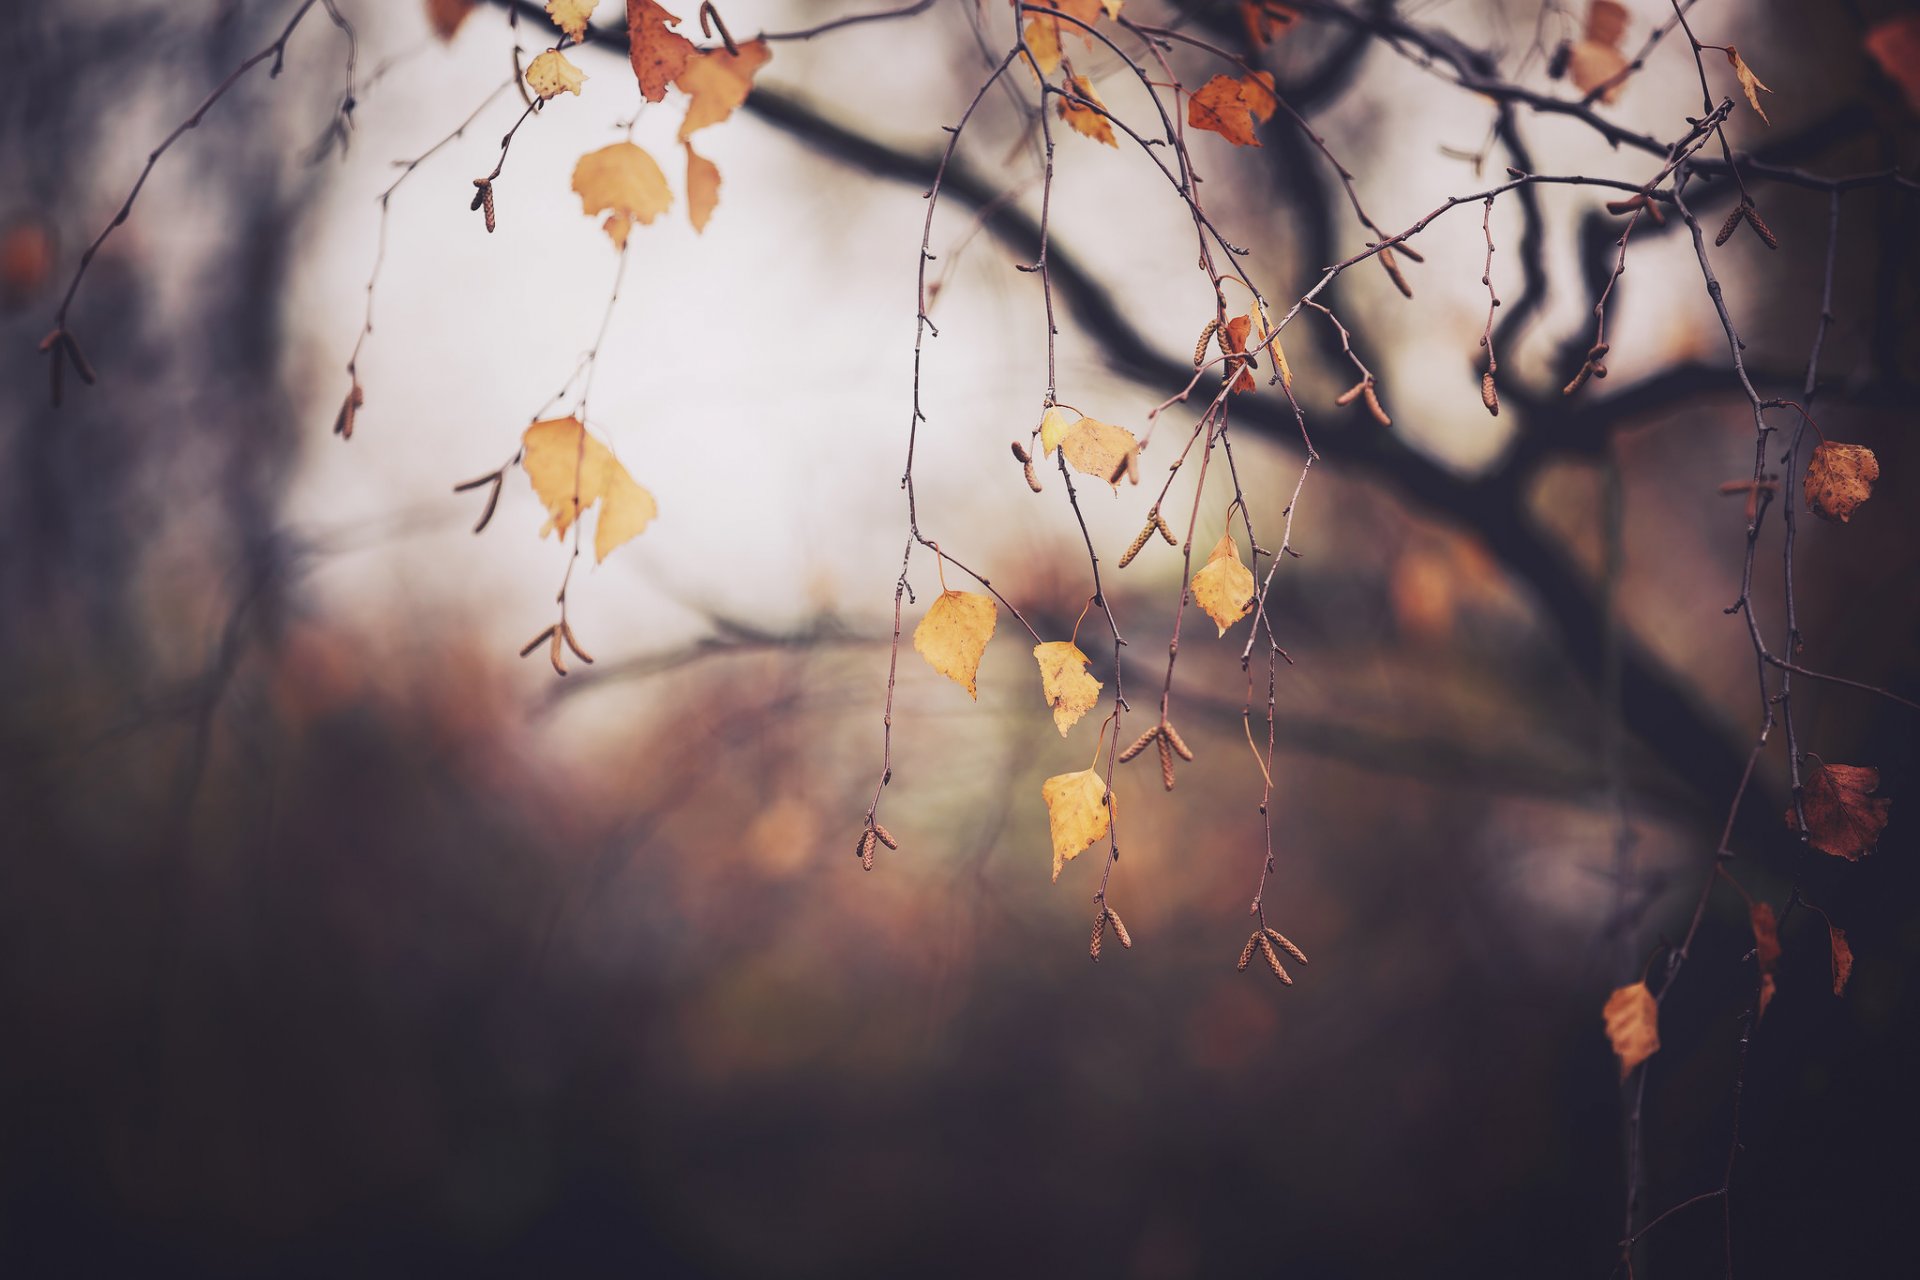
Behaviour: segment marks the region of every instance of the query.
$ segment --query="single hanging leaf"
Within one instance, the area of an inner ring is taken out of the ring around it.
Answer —
[[[1101,684],[1085,670],[1091,660],[1071,642],[1045,642],[1036,646],[1033,652],[1040,670],[1044,695],[1053,713],[1053,717],[1060,734],[1065,738],[1071,726],[1092,709],[1098,700]]]
[[[1598,100],[1610,105],[1618,99],[1625,80],[1618,79],[1628,68],[1630,62],[1620,47],[1627,23],[1627,10],[1618,0],[1593,0],[1588,11],[1583,38],[1572,45],[1569,51],[1568,73],[1582,93],[1590,93],[1604,84],[1609,86]]]
[[[1889,817],[1890,799],[1870,797],[1879,784],[1879,770],[1863,766],[1822,764],[1809,771],[1803,785],[1801,807],[1805,812],[1810,845],[1820,852],[1854,861],[1873,851]],[[1790,806],[1784,814],[1789,829],[1800,829],[1794,809]]]
[[[1094,140],[1117,148],[1117,142],[1110,122],[1103,113],[1104,104],[1095,92],[1087,78],[1082,76],[1070,76],[1068,85],[1078,97],[1103,109],[1099,111],[1061,98],[1058,108],[1060,116],[1077,132]]]
[[[630,50],[630,62],[644,98],[651,102],[663,101],[668,86],[675,81],[698,51],[691,41],[670,29],[681,20],[652,0],[627,0],[627,22]]]
[[[1614,990],[1606,1003],[1603,1013],[1607,1033],[1620,1062],[1622,1082],[1633,1070],[1659,1049],[1657,1004],[1643,981]]]
[[[1220,330],[1220,344],[1228,354],[1244,354],[1247,350],[1247,340],[1252,323],[1251,315],[1231,318],[1224,329]],[[1230,362],[1227,366],[1232,370],[1237,362],[1238,367],[1232,385],[1233,394],[1255,390],[1257,385],[1248,368],[1248,361]]]
[[[977,700],[976,678],[979,664],[997,623],[997,604],[990,595],[945,589],[915,629],[913,646],[937,671],[965,687],[970,696]]]
[[[578,96],[587,76],[556,50],[550,49],[535,57],[528,65],[525,74],[526,84],[542,100],[551,99],[562,92],[570,92]]]
[[[581,196],[584,213],[609,212],[604,228],[617,247],[624,247],[633,222],[648,223],[671,207],[671,191],[659,166],[647,152],[631,142],[618,142],[587,154],[577,162],[572,179],[572,190]]]
[[[1086,849],[1107,836],[1110,829],[1112,804],[1106,784],[1096,769],[1090,769],[1053,776],[1043,783],[1043,798],[1048,809],[1053,858],[1053,881],[1057,882],[1062,868]]]
[[[1297,11],[1278,0],[1241,0],[1239,8],[1249,41],[1256,46],[1263,47],[1271,43],[1276,36],[1287,34],[1299,17]]]
[[[749,96],[755,74],[771,58],[771,51],[763,40],[754,40],[738,46],[738,54],[730,53],[724,48],[701,51],[689,59],[675,81],[675,85],[691,97],[687,112],[677,137],[684,142],[696,131],[727,119]]]
[[[683,144],[687,160],[686,186],[690,221],[697,233],[702,233],[718,203],[721,175],[716,165],[711,161],[696,154],[689,142]]]
[[[1234,624],[1252,610],[1256,589],[1253,574],[1241,560],[1232,536],[1227,533],[1216,544],[1206,565],[1195,574],[1191,584],[1195,599],[1215,622],[1221,637]]]
[[[1771,123],[1761,105],[1758,95],[1759,91],[1774,92],[1763,84],[1739,55],[1735,47],[1727,46],[1726,55],[1751,106],[1761,117],[1764,122]]]
[[[1882,21],[1870,29],[1864,39],[1865,48],[1878,64],[1884,74],[1899,86],[1911,111],[1920,114],[1920,12],[1908,12]]]
[[[1188,106],[1188,123],[1191,127],[1216,133],[1238,146],[1260,146],[1254,131],[1254,122],[1250,106],[1243,94],[1241,82],[1224,74],[1216,75],[1191,97]],[[1268,101],[1272,99],[1271,93],[1263,90]]]
[[[1024,39],[1035,60],[1043,77],[1053,75],[1059,68],[1062,59],[1057,20],[1035,15],[1028,23],[1024,32]]]
[[[599,0],[547,0],[545,7],[550,19],[577,44],[583,41],[590,18]]]
[[[1834,996],[1841,996],[1849,980],[1853,966],[1853,956],[1845,931],[1829,924],[1833,986]]]
[[[1870,496],[1872,483],[1878,479],[1880,472],[1877,459],[1869,448],[1852,444],[1823,442],[1815,448],[1809,462],[1805,480],[1806,501],[1809,510],[1823,519],[1847,523],[1856,508]]]
[[[1119,474],[1124,471],[1137,483],[1137,475],[1131,463],[1139,448],[1136,437],[1126,429],[1082,416],[1060,439],[1059,446],[1069,466],[1117,486]]]
[[[1278,109],[1279,103],[1275,89],[1275,81],[1272,72],[1259,71],[1240,78],[1240,95],[1254,119],[1260,123],[1268,122]]]
[[[535,492],[549,513],[541,534],[566,535],[577,517],[600,502],[594,542],[596,563],[641,532],[659,513],[653,495],[637,483],[603,443],[589,434],[576,417],[535,422],[523,435],[523,466]]]
[[[1043,454],[1051,454],[1065,437],[1072,425],[1066,412],[1056,405],[1047,408],[1043,414],[1039,430]]]
[[[1763,1017],[1776,989],[1775,977],[1782,948],[1778,936],[1777,918],[1769,903],[1755,903],[1750,908],[1750,923],[1756,942],[1756,961],[1760,976],[1760,986],[1756,1022]]]

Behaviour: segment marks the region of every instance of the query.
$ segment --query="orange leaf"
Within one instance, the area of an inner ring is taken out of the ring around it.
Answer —
[[[697,233],[702,233],[718,202],[721,176],[717,166],[711,161],[698,155],[689,142],[683,144],[687,160],[686,186],[690,221]]]
[[[1291,30],[1298,17],[1297,11],[1278,0],[1243,0],[1239,7],[1250,43],[1263,47],[1272,42],[1276,35],[1283,35]]]
[[[1751,106],[1761,117],[1763,121],[1771,124],[1758,98],[1759,91],[1773,92],[1770,88],[1762,83],[1740,56],[1736,48],[1728,45],[1726,55]]]
[[[738,46],[738,55],[721,48],[701,52],[690,58],[675,80],[676,86],[690,96],[689,108],[677,135],[680,141],[686,141],[693,132],[724,120],[745,101],[750,92],[755,74],[770,58],[771,52],[764,41],[756,40]]]
[[[623,248],[633,222],[649,223],[670,207],[672,196],[663,172],[649,154],[632,142],[619,142],[587,154],[577,162],[572,179],[572,189],[582,197],[583,213],[610,212],[604,228],[617,246]]]
[[[1805,480],[1807,508],[1822,519],[1847,523],[1855,509],[1870,496],[1872,483],[1879,478],[1880,471],[1876,457],[1869,448],[1852,444],[1824,442],[1815,448],[1809,462]]]
[[[671,30],[681,20],[652,0],[627,0],[627,22],[630,47],[630,62],[646,101],[657,102],[664,99],[667,87],[677,79],[697,50],[690,40]]]
[[[1768,903],[1755,903],[1750,908],[1750,923],[1756,942],[1756,960],[1761,980],[1756,1021],[1764,1015],[1775,991],[1775,975],[1781,951],[1776,914]]]
[[[578,517],[597,502],[601,504],[594,539],[596,563],[639,533],[657,516],[658,507],[652,495],[635,481],[606,445],[586,432],[576,417],[535,422],[524,434],[522,464],[549,517],[541,532],[565,535]]]
[[[425,6],[430,27],[442,41],[451,41],[462,24],[476,6],[479,0],[426,0]]]
[[[1042,76],[1049,76],[1058,70],[1062,60],[1057,20],[1035,15],[1028,23],[1023,37]]]
[[[1864,40],[1865,48],[1879,65],[1882,71],[1900,87],[1911,110],[1920,114],[1920,13],[1909,12],[1883,21],[1869,30]]]
[[[1644,981],[1615,989],[1606,1003],[1603,1012],[1607,1033],[1620,1062],[1622,1082],[1638,1066],[1659,1049],[1658,1022],[1658,1006]]]
[[[1805,813],[1811,847],[1821,852],[1854,861],[1872,852],[1888,820],[1890,799],[1872,799],[1870,793],[1879,786],[1879,772],[1872,767],[1821,764],[1808,772],[1803,786],[1801,806]],[[1784,815],[1790,829],[1799,830],[1794,808],[1789,807]]]
[[[1189,100],[1188,124],[1192,127],[1217,133],[1239,146],[1260,146],[1254,131],[1252,110],[1244,94],[1241,82],[1227,75],[1216,75]],[[1272,95],[1263,90],[1270,100]]]
[[[1853,957],[1845,931],[1829,924],[1833,983],[1833,991],[1836,996],[1842,995],[1850,977],[1853,966]]]

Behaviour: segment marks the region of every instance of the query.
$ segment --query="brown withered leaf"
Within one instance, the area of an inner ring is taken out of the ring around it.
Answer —
[[[1841,996],[1849,980],[1853,966],[1853,955],[1845,931],[1829,923],[1833,991],[1836,996]]]
[[[1726,55],[1751,106],[1765,123],[1771,124],[1761,104],[1758,95],[1760,91],[1773,92],[1770,88],[1761,82],[1742,58],[1735,47],[1730,45],[1726,49]]]
[[[755,74],[772,56],[766,41],[754,40],[737,46],[738,54],[730,53],[724,48],[701,51],[688,59],[674,84],[691,97],[687,112],[677,137],[684,142],[696,131],[727,119],[749,96]]]
[[[1756,1021],[1763,1017],[1775,991],[1775,980],[1778,962],[1781,954],[1777,918],[1769,903],[1753,903],[1750,908],[1750,923],[1756,942],[1756,961],[1761,979]]]
[[[1189,99],[1187,124],[1191,127],[1216,133],[1238,146],[1261,146],[1255,134],[1253,109],[1238,78],[1217,74]],[[1263,103],[1273,103],[1272,92],[1262,85],[1258,90]]]
[[[1111,124],[1103,112],[1061,98],[1058,108],[1060,116],[1077,132],[1094,140],[1116,148],[1118,144]],[[1104,102],[1097,96],[1086,76],[1069,76],[1069,85],[1077,97],[1104,109]]]
[[[645,100],[652,102],[663,101],[668,86],[676,81],[698,51],[692,41],[670,29],[681,20],[652,0],[627,0],[627,22],[630,50],[630,62]]]
[[[458,30],[477,4],[479,0],[426,0],[425,6],[428,22],[435,35],[443,41],[451,41]]]
[[[1658,1022],[1658,1006],[1645,983],[1639,982],[1615,990],[1605,1004],[1603,1014],[1607,1033],[1620,1063],[1621,1081],[1659,1049]]]
[[[1823,442],[1815,448],[1809,462],[1805,480],[1806,501],[1809,510],[1823,519],[1847,523],[1856,508],[1870,496],[1872,483],[1880,477],[1879,465],[1873,451],[1863,446],[1841,443]]]
[[[1802,799],[1811,847],[1821,852],[1855,861],[1873,851],[1889,817],[1890,799],[1873,799],[1871,794],[1879,785],[1879,771],[1871,767],[1821,763],[1808,772],[1804,781]],[[1800,829],[1794,809],[1790,806],[1784,814],[1789,829]]]
[[[1908,12],[1884,20],[1870,29],[1864,39],[1865,48],[1878,64],[1883,72],[1900,87],[1909,108],[1920,115],[1920,12]]]
[[[937,671],[960,684],[977,700],[977,673],[980,662],[997,624],[997,604],[990,595],[945,589],[916,628],[913,646]]]
[[[1617,101],[1625,80],[1616,79],[1629,67],[1629,60],[1620,48],[1628,17],[1625,7],[1616,0],[1594,0],[1589,8],[1582,39],[1574,43],[1569,51],[1568,74],[1582,93],[1590,93],[1604,84],[1608,86],[1598,100],[1610,105]]]

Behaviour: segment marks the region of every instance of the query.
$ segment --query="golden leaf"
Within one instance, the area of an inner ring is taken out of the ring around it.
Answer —
[[[689,142],[683,144],[687,159],[686,186],[690,221],[697,233],[702,232],[718,202],[721,177],[717,166],[711,161],[696,154]]]
[[[1023,37],[1042,75],[1049,76],[1058,70],[1061,63],[1061,55],[1057,20],[1036,15],[1027,25]]]
[[[1603,1010],[1607,1033],[1621,1065],[1622,1082],[1638,1066],[1659,1049],[1658,1022],[1658,1006],[1644,981],[1614,990]]]
[[[1270,120],[1277,110],[1279,103],[1275,89],[1275,81],[1272,72],[1259,71],[1240,79],[1240,94],[1254,118],[1262,124]]]
[[[977,700],[977,673],[979,664],[997,623],[997,605],[992,597],[984,594],[945,589],[915,629],[913,646],[935,670],[965,687],[970,696]]]
[[[1071,76],[1068,81],[1072,91],[1080,98],[1101,108],[1101,112],[1061,98],[1058,108],[1060,116],[1078,133],[1117,148],[1117,142],[1110,122],[1103,113],[1104,105],[1085,76]]]
[[[1762,83],[1740,56],[1736,48],[1730,45],[1726,49],[1726,55],[1751,106],[1761,117],[1764,122],[1771,123],[1760,103],[1758,96],[1759,91],[1774,92]]]
[[[550,516],[541,533],[567,534],[577,516],[600,502],[594,541],[596,563],[641,532],[658,514],[657,504],[649,491],[638,485],[609,449],[585,430],[576,417],[535,422],[523,435],[523,466],[536,493]]]
[[[1227,533],[1215,546],[1206,565],[1195,574],[1191,584],[1195,599],[1216,623],[1221,637],[1234,624],[1252,610],[1256,589],[1254,575],[1240,559],[1233,537]]]
[[[1800,807],[1805,814],[1810,844],[1815,850],[1852,861],[1872,852],[1888,821],[1891,800],[1872,798],[1871,794],[1879,785],[1879,771],[1871,767],[1821,763],[1807,773],[1803,784]],[[1795,810],[1790,806],[1784,813],[1789,829],[1800,829]]]
[[[1117,485],[1118,475],[1124,469],[1138,482],[1134,467],[1129,464],[1139,449],[1137,439],[1129,430],[1083,416],[1069,428],[1059,442],[1059,447],[1068,464],[1077,470]]]
[[[671,191],[659,166],[647,152],[631,142],[619,142],[584,155],[577,163],[572,178],[572,190],[581,196],[584,213],[593,214],[610,211],[604,228],[617,246],[623,248],[633,222],[649,223],[671,206]]]
[[[550,99],[563,92],[570,92],[578,96],[586,76],[557,50],[550,49],[535,57],[528,65],[525,74],[526,84],[543,100]]]
[[[1049,406],[1045,411],[1039,428],[1043,454],[1051,454],[1064,438],[1071,427],[1066,411],[1056,406]]]
[[[599,0],[547,0],[545,7],[550,19],[577,44],[583,40],[592,14]]]
[[[677,79],[698,50],[687,38],[671,30],[681,20],[652,0],[626,0],[630,63],[646,101],[658,102],[664,99],[667,87]]]
[[[1107,836],[1110,829],[1113,805],[1108,789],[1101,775],[1094,768],[1050,777],[1043,784],[1043,798],[1048,809],[1053,859],[1053,882],[1057,881],[1062,868],[1086,849]]]
[[[1809,462],[1805,480],[1807,509],[1823,519],[1847,523],[1856,508],[1870,496],[1872,483],[1878,479],[1880,472],[1876,457],[1869,448],[1852,444],[1824,442],[1815,448]]]
[[[1241,81],[1222,74],[1215,76],[1189,99],[1187,124],[1194,128],[1215,132],[1238,146],[1261,146],[1255,134],[1251,105],[1244,95]],[[1273,101],[1271,93],[1263,87],[1259,90],[1267,102]]]
[[[1061,735],[1065,738],[1071,726],[1092,709],[1098,700],[1101,684],[1085,671],[1090,659],[1071,642],[1045,642],[1036,646],[1033,651],[1040,670],[1044,696],[1052,710],[1055,723]]]
[[[770,59],[771,52],[765,41],[755,40],[739,45],[737,55],[722,48],[696,52],[688,61],[674,83],[691,97],[687,112],[677,137],[684,142],[696,131],[725,120],[748,98],[756,71]]]

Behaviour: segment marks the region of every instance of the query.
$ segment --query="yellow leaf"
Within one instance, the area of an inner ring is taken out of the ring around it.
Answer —
[[[651,494],[638,484],[604,444],[587,432],[576,417],[535,422],[523,435],[523,464],[534,490],[550,515],[541,535],[552,532],[565,536],[578,516],[598,502],[600,506],[594,542],[596,562],[602,561],[614,550],[638,534],[657,516],[657,505]]]
[[[1095,140],[1117,148],[1117,144],[1111,124],[1102,112],[1070,102],[1063,98],[1059,103],[1059,114],[1075,131]],[[1080,98],[1104,109],[1104,104],[1094,91],[1089,81],[1084,76],[1071,76],[1068,81],[1072,91]]]
[[[1107,836],[1110,829],[1113,804],[1104,780],[1095,769],[1055,775],[1043,783],[1043,798],[1048,809],[1053,858],[1053,881],[1057,882],[1062,867],[1086,849]]]
[[[1044,455],[1051,454],[1070,430],[1071,424],[1065,411],[1057,406],[1049,406],[1044,413],[1040,426],[1040,438]]]
[[[738,55],[723,48],[695,52],[677,77],[674,84],[690,96],[688,111],[679,129],[678,140],[685,142],[695,131],[726,120],[749,96],[755,74],[771,57],[770,49],[764,41],[754,40],[738,46]]]
[[[1639,982],[1615,990],[1608,999],[1603,1012],[1607,1033],[1621,1065],[1621,1080],[1625,1080],[1632,1071],[1660,1048],[1657,1026],[1659,1008],[1645,983]]]
[[[1124,0],[1102,0],[1102,8],[1109,19],[1117,20],[1119,16]]]
[[[1823,519],[1847,523],[1856,508],[1870,497],[1872,483],[1879,478],[1880,471],[1876,456],[1868,447],[1838,442],[1821,442],[1811,455],[1805,479],[1805,492],[1808,509]]]
[[[664,99],[667,87],[675,81],[698,51],[691,41],[670,29],[681,20],[652,0],[627,0],[627,22],[630,62],[643,96],[647,101],[658,102]]]
[[[1254,132],[1253,110],[1239,80],[1222,74],[1215,76],[1188,100],[1188,123],[1190,127],[1215,132],[1238,146],[1261,146]],[[1263,85],[1256,90],[1264,99],[1263,106],[1274,99]]]
[[[1033,652],[1040,670],[1044,695],[1051,709],[1058,730],[1064,738],[1070,727],[1092,709],[1098,700],[1101,683],[1085,671],[1090,659],[1071,642],[1045,642],[1036,646]]]
[[[1191,584],[1195,599],[1215,622],[1220,636],[1252,609],[1256,589],[1254,575],[1241,560],[1232,536],[1227,533],[1215,546],[1206,565],[1195,574]]]
[[[939,672],[965,687],[971,697],[977,698],[977,673],[979,664],[997,623],[997,604],[990,595],[945,589],[929,610],[914,632],[914,648]]]
[[[586,75],[556,50],[550,49],[535,57],[527,67],[525,77],[527,85],[543,100],[550,99],[563,92],[579,95]]]
[[[650,155],[632,142],[619,142],[587,154],[577,162],[572,179],[572,190],[581,195],[584,213],[610,212],[604,228],[617,246],[624,247],[632,222],[649,223],[670,207],[672,198],[665,176]]]
[[[1740,56],[1736,48],[1728,45],[1726,55],[1751,106],[1767,124],[1771,124],[1758,98],[1758,91],[1774,92],[1762,83]]]
[[[711,161],[696,154],[689,142],[683,144],[687,159],[687,172],[686,185],[690,221],[697,233],[702,232],[718,202],[721,177],[717,166]]]
[[[1137,484],[1137,469],[1133,462],[1139,447],[1136,438],[1126,429],[1082,416],[1061,438],[1059,447],[1068,464],[1077,470],[1116,485],[1123,470]]]
[[[1058,70],[1061,63],[1061,55],[1057,20],[1035,16],[1027,25],[1024,34],[1024,39],[1036,62],[1042,75],[1049,76]]]
[[[553,22],[578,44],[583,40],[588,24],[598,0],[547,0],[546,11]]]
[[[1281,376],[1283,388],[1290,390],[1293,376],[1282,346],[1278,338],[1268,326],[1263,310],[1257,306],[1250,312],[1251,326],[1248,348],[1256,351],[1263,346],[1272,354]],[[1273,339],[1269,344],[1269,336]]]

